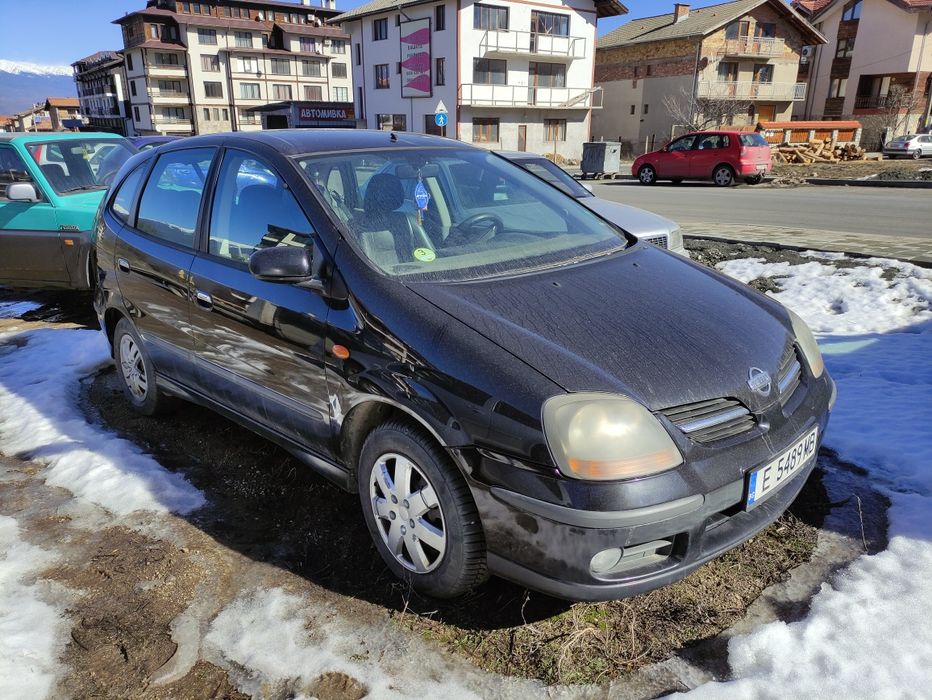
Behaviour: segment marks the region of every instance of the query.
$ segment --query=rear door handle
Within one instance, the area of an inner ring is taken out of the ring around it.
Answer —
[[[123,258],[119,258],[117,262],[119,270],[120,270],[126,273],[131,273],[131,267],[128,261]]]
[[[212,297],[207,293],[197,289],[195,295],[197,304],[202,307],[208,310],[212,309]]]

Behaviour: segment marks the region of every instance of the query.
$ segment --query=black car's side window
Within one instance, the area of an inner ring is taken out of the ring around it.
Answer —
[[[125,224],[129,223],[133,203],[141,186],[147,163],[142,163],[133,170],[124,180],[121,184],[111,203],[111,213],[118,219]]]
[[[209,240],[209,252],[214,255],[244,263],[256,249],[287,245],[306,247],[311,245],[313,229],[288,187],[270,166],[251,154],[229,149],[223,157],[211,212]]]
[[[10,184],[23,182],[32,184],[33,180],[24,162],[18,153],[10,147],[0,147],[0,201],[7,201],[6,192],[7,188]]]
[[[160,156],[147,182],[140,201],[136,227],[142,232],[170,242],[188,247],[194,247],[194,236],[201,199],[215,148],[201,148],[172,151]]]

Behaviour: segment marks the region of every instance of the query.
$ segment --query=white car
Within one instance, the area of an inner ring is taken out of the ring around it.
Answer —
[[[683,244],[682,232],[678,224],[662,216],[631,206],[602,199],[594,195],[590,188],[574,179],[571,175],[545,157],[534,153],[498,151],[498,155],[507,159],[525,169],[578,200],[584,206],[638,238],[686,257],[690,257]]]
[[[899,136],[884,144],[883,152],[884,156],[891,159],[899,157],[909,157],[913,159],[918,159],[924,156],[932,156],[932,134],[918,135],[913,134],[907,135]]]

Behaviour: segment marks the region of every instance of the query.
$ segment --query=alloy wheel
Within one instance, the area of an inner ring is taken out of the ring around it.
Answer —
[[[408,570],[421,574],[432,571],[442,562],[447,544],[447,537],[443,513],[435,490],[424,473],[413,461],[397,453],[385,453],[378,458],[370,473],[369,481],[370,501],[375,521],[383,542],[397,561]]]
[[[714,174],[714,181],[717,186],[728,186],[732,184],[733,180],[733,176],[729,168],[723,166],[717,169]]]
[[[141,352],[133,337],[125,333],[120,340],[120,362],[122,374],[125,382],[133,397],[141,401],[145,400],[148,390],[148,383],[145,366]]]
[[[641,168],[639,172],[639,179],[642,184],[653,184],[655,177],[655,172],[653,168],[649,166],[646,166]]]

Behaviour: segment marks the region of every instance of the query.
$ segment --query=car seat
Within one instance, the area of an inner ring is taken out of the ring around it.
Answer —
[[[433,249],[433,245],[422,227],[403,212],[396,211],[404,204],[404,190],[400,179],[393,174],[382,173],[373,175],[367,183],[363,205],[364,214],[353,221],[352,226],[359,244],[366,255],[381,267],[414,260],[413,251],[418,248]]]

